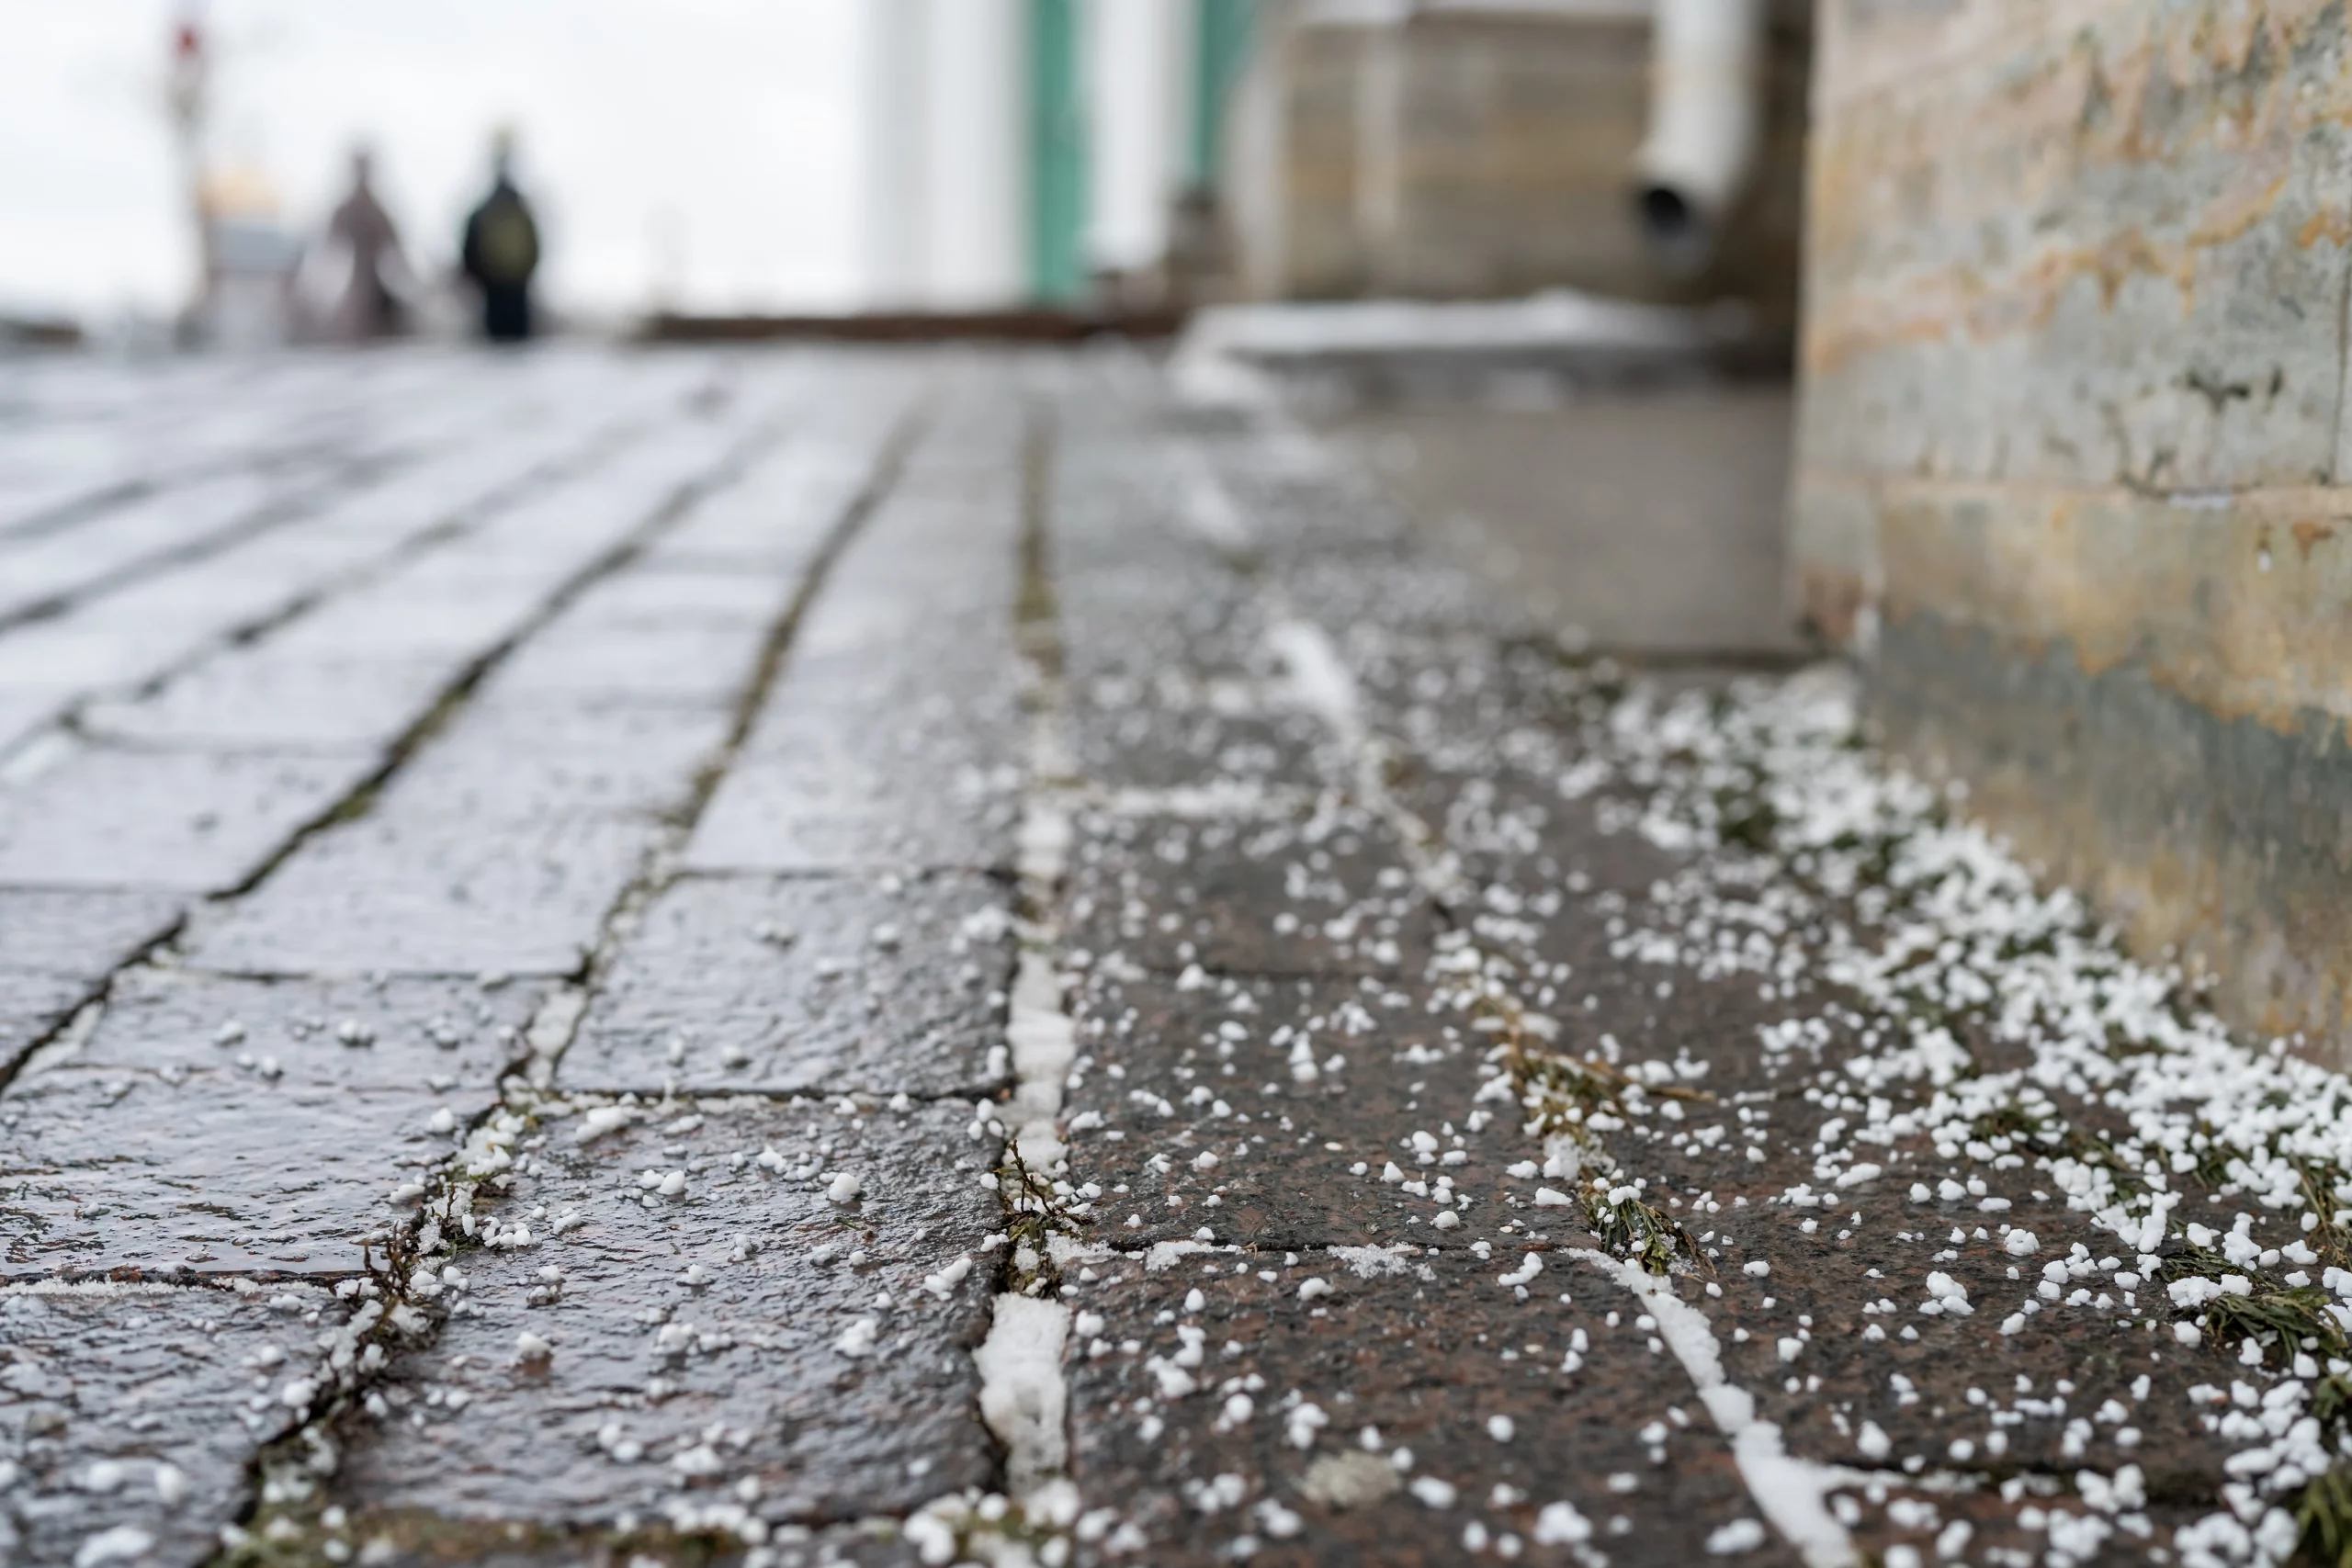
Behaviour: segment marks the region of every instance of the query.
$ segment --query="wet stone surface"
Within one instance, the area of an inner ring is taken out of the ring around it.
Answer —
[[[1220,1241],[1284,1247],[1509,1241],[1498,1226],[1526,1224],[1534,1185],[1504,1176],[1528,1151],[1516,1122],[1472,1106],[1458,1086],[1475,1080],[1478,1055],[1454,1016],[1432,1016],[1424,989],[1363,981],[1207,981],[1185,990],[1160,976],[1119,979],[1093,976],[1072,998],[1081,1055],[1069,1096],[1073,1171],[1105,1187],[1096,1223],[1105,1241],[1183,1241],[1206,1225]]]
[[[146,698],[96,704],[84,720],[93,734],[127,742],[261,750],[343,750],[387,745],[432,705],[451,678],[444,663],[428,660],[336,660],[289,664],[258,649],[235,650]]]
[[[32,1045],[55,1032],[102,987],[110,972],[172,931],[181,919],[182,899],[170,894],[84,890],[0,889],[0,1075],[14,1069]]]
[[[888,762],[828,750],[823,738],[814,738],[800,755],[748,755],[724,778],[684,857],[687,869],[708,872],[835,873],[1001,868],[1010,864],[1018,807],[1010,779],[975,767],[950,745],[948,756],[922,756],[922,743],[910,739],[903,756]]]
[[[426,1092],[465,1091],[477,1100],[529,1053],[522,1033],[547,993],[545,986],[526,981],[499,984],[387,976],[322,980],[255,980],[153,966],[129,972],[117,982],[86,1041],[55,1066],[79,1074],[149,1073],[167,1083],[192,1078]]]
[[[563,1058],[557,1081],[571,1089],[866,1092],[973,1096],[1002,1079],[1003,993],[1012,977],[1011,918],[1006,887],[985,876],[949,873],[908,878],[684,877],[661,893],[639,919]]]
[[[320,1337],[341,1322],[342,1310],[331,1295],[315,1288],[235,1280],[207,1288],[131,1285],[0,1287],[0,1557],[28,1563],[203,1562],[250,1498],[253,1456],[298,1424],[306,1400],[285,1397],[321,1370]]]
[[[489,1526],[414,1515],[379,1516],[365,1519],[367,1534],[355,1543],[347,1530],[323,1538],[368,1553],[369,1563],[395,1568],[629,1568],[645,1562],[693,1563],[695,1568],[741,1568],[751,1561],[747,1549],[662,1529],[641,1529],[629,1532],[512,1523]],[[888,1519],[869,1524],[809,1529],[786,1526],[770,1531],[759,1561],[774,1568],[914,1568],[922,1561]]]
[[[628,1125],[582,1143],[588,1114],[547,1120],[489,1213],[501,1230],[527,1229],[529,1243],[468,1254],[454,1314],[434,1348],[392,1368],[381,1427],[358,1440],[337,1487],[355,1515],[416,1510],[445,1517],[632,1527],[712,1504],[739,1503],[765,1521],[813,1523],[904,1510],[991,1474],[993,1451],[978,1417],[971,1348],[986,1331],[994,1257],[981,1248],[1001,1214],[976,1177],[994,1157],[993,1145],[965,1136],[968,1110],[862,1108],[738,1100],[643,1107]],[[517,1351],[526,1332],[550,1347],[544,1358]]]
[[[231,889],[254,874],[290,835],[324,816],[368,776],[376,757],[356,751],[326,756],[148,751],[90,747],[0,795],[0,884],[84,887],[169,888],[201,893]]]
[[[8,1152],[0,1172],[0,1273],[11,1279],[130,1271],[169,1278],[178,1272],[343,1275],[361,1268],[364,1245],[414,1212],[416,1200],[456,1147],[455,1129],[481,1108],[483,1096],[282,1081],[228,1064],[175,1076],[64,1066],[19,1080],[0,1105],[0,1138]]]
[[[1321,724],[1306,715],[1261,710],[1261,693],[1246,686],[1199,685],[1177,680],[1133,682],[1106,677],[1092,683],[1073,720],[1075,750],[1083,776],[1107,790],[1183,792],[1281,802],[1336,782],[1345,770],[1319,752],[1329,744]]]
[[[182,901],[166,894],[0,887],[0,973],[58,976],[93,981],[111,972],[120,963],[170,931],[179,918]]]
[[[2084,927],[2041,942],[2028,879],[1888,775],[1819,671],[1762,685],[1704,670],[1629,676],[1525,624],[1279,414],[1183,409],[1131,355],[602,355],[561,350],[466,372],[395,354],[206,380],[196,367],[26,380],[28,414],[0,432],[0,479],[74,463],[42,423],[115,420],[116,451],[171,447],[151,495],[56,522],[38,558],[79,596],[0,649],[0,1556],[40,1565],[1013,1563],[1295,1562],[1983,1564],[2281,1562],[2312,1473],[2352,1476],[2352,1243],[2324,1202],[2352,1203],[2341,1081],[2176,1039],[2193,1010]],[[118,590],[102,560],[300,452],[322,508]],[[304,1416],[283,1393],[335,1322],[329,1288],[410,1314]],[[415,446],[419,462],[511,483],[453,521],[431,486],[362,506],[328,472]],[[2191,1143],[2129,1150],[2126,1086],[2161,1047],[2204,1074],[2167,1112]],[[2143,1252],[2121,1237],[2156,1191],[2177,1201]],[[1890,973],[1871,966],[1909,921],[1924,944]],[[384,423],[421,386],[451,398]]]
[[[499,852],[485,854],[482,821],[437,814],[406,822],[368,818],[314,837],[253,897],[198,917],[185,943],[190,964],[228,972],[291,975],[399,972],[453,975],[566,974],[575,970],[596,940],[605,915],[642,860],[655,831],[653,824],[592,814],[492,823]]]
[[[1424,969],[1438,930],[1435,909],[1414,882],[1387,831],[1357,812],[1343,809],[1297,821],[1152,819],[1085,814],[1066,903],[1067,941],[1076,949],[1173,976],[1196,964],[1207,972],[1239,975],[1415,976]]]
[[[1097,1278],[1069,1292],[1079,1323],[1069,1367],[1074,1406],[1073,1470],[1089,1494],[1119,1498],[1147,1543],[1131,1550],[1151,1562],[1216,1562],[1254,1546],[1253,1562],[1457,1563],[1485,1547],[1541,1562],[1568,1562],[1577,1545],[1595,1547],[1614,1562],[1685,1563],[1705,1560],[1712,1533],[1754,1513],[1727,1447],[1687,1390],[1676,1390],[1630,1296],[1559,1255],[1524,1288],[1496,1282],[1521,1266],[1516,1252],[1482,1259],[1460,1247],[1437,1252],[1201,1249],[1091,1261]],[[1767,1549],[1742,1561],[1792,1562],[1794,1556]]]

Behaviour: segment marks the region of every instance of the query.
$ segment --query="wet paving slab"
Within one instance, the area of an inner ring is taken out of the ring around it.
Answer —
[[[917,1568],[924,1560],[890,1520],[814,1529],[788,1526],[765,1530],[763,1542],[755,1548],[703,1535],[644,1527],[628,1532],[514,1522],[488,1526],[415,1514],[372,1515],[364,1520],[366,1534],[355,1535],[346,1513],[345,1526],[300,1538],[304,1549],[322,1551],[331,1543],[364,1556],[373,1568],[622,1568],[649,1562],[690,1564],[699,1568]]]
[[[850,750],[830,749],[825,736],[812,736],[805,751],[747,755],[727,773],[681,858],[684,868],[701,873],[851,874],[939,870],[995,871],[1011,865],[1020,807],[1009,778],[981,769],[957,742],[902,731],[893,757],[873,758],[870,746]]]
[[[203,1562],[252,1499],[254,1456],[301,1422],[325,1359],[319,1339],[342,1321],[345,1307],[318,1287],[238,1280],[198,1288],[148,1284],[0,1286],[0,1555],[25,1563]]]
[[[494,984],[388,976],[338,979],[254,979],[166,967],[130,971],[117,980],[86,1038],[49,1067],[52,1071],[152,1074],[163,1079],[248,1077],[264,1083],[440,1093],[461,1088],[480,1098],[529,1055],[524,1032],[547,995],[546,986],[525,981]]]
[[[1458,1563],[1488,1554],[1536,1562],[1694,1562],[1763,1534],[1730,1450],[1698,1403],[1662,1369],[1655,1334],[1632,1298],[1560,1256],[1521,1285],[1498,1282],[1524,1269],[1518,1254],[1481,1260],[1462,1248],[1425,1254],[1408,1247],[1338,1251],[1179,1248],[1093,1260],[1067,1292],[1071,1303],[1072,1473],[1088,1494],[1123,1501],[1121,1529],[1081,1561]],[[1796,1562],[1792,1554],[1765,1548],[1742,1554],[1745,1562]]]
[[[449,671],[438,660],[397,659],[319,660],[290,667],[274,657],[242,649],[224,655],[149,697],[99,703],[85,711],[82,724],[93,735],[130,744],[258,750],[345,750],[389,744],[434,705],[449,682]]]
[[[291,836],[330,813],[380,765],[371,750],[317,755],[146,750],[85,745],[69,750],[47,768],[0,795],[0,885],[172,889],[200,894],[232,889],[257,873]]]
[[[1208,980],[1182,988],[1163,976],[1096,975],[1076,987],[1071,1003],[1080,1053],[1067,1097],[1073,1175],[1101,1186],[1094,1232],[1111,1243],[1183,1241],[1205,1227],[1219,1240],[1257,1247],[1508,1243],[1530,1225],[1534,1184],[1505,1175],[1529,1154],[1515,1120],[1503,1124],[1469,1097],[1485,1047],[1453,1014],[1430,1009],[1424,987],[1395,988],[1370,980]]]
[[[1298,819],[1194,819],[1082,813],[1065,908],[1066,940],[1074,949],[1173,976],[1196,964],[1210,974],[1417,976],[1425,967],[1439,929],[1435,910],[1405,866],[1400,848],[1385,827],[1360,812],[1343,809]]]
[[[1008,887],[987,876],[949,873],[917,877],[684,877],[656,896],[628,935],[562,1059],[557,1081],[567,1089],[613,1090],[654,1088],[679,1092],[873,1093],[970,1097],[1000,1088],[1009,1072],[1003,1055],[1004,998],[1012,977],[1012,913]]]
[[[368,818],[319,835],[280,867],[257,895],[197,919],[184,943],[190,964],[220,971],[262,975],[366,975],[382,972],[473,976],[572,974],[596,943],[607,911],[639,867],[658,830],[656,823],[605,815],[577,814],[534,819],[490,819],[500,851],[484,853],[484,822],[454,816],[402,822]]]
[[[467,1124],[496,1100],[498,1077],[527,1053],[523,1032],[541,998],[537,987],[416,981],[262,982],[153,968],[119,977],[85,1037],[34,1063],[0,1102],[0,1224],[6,1275],[17,1279],[129,1271],[170,1279],[188,1274],[346,1274],[413,1205]]]
[[[49,1035],[101,990],[108,976],[175,931],[182,918],[183,898],[168,893],[72,889],[0,889],[0,1075],[11,1074],[34,1044]]]
[[[457,1093],[275,1081],[232,1066],[188,1073],[175,1083],[158,1074],[60,1068],[18,1080],[0,1107],[0,1134],[8,1148],[0,1179],[0,1272],[13,1280],[130,1272],[168,1278],[187,1272],[343,1276],[362,1269],[368,1246],[379,1247],[453,1154],[463,1116],[484,1108]]]
[[[378,1515],[629,1528],[712,1516],[811,1525],[909,1509],[993,1472],[993,1448],[978,1418],[971,1348],[986,1330],[999,1206],[976,1179],[995,1158],[992,1143],[967,1137],[968,1107],[942,1108],[711,1100],[594,1110],[543,1122],[486,1215],[497,1234],[527,1231],[528,1241],[465,1255],[450,1318],[434,1347],[391,1367],[377,1426],[355,1439],[335,1495],[360,1520]]]
[[[99,978],[165,933],[178,919],[182,901],[167,894],[136,891],[25,888],[0,888],[0,973],[58,975],[82,980]]]
[[[1163,680],[1148,682],[1103,676],[1082,688],[1069,725],[1076,761],[1084,778],[1107,792],[1158,792],[1177,799],[1191,794],[1224,803],[1224,808],[1299,811],[1310,808],[1314,793],[1341,785],[1346,769],[1330,751],[1323,727],[1310,716],[1272,707],[1253,687]]]

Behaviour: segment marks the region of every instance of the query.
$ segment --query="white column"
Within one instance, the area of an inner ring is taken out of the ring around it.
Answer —
[[[869,305],[885,310],[920,308],[926,297],[932,197],[932,0],[865,0],[866,164],[864,196],[867,229]]]
[[[1098,270],[1137,271],[1156,266],[1165,256],[1171,204],[1182,177],[1193,32],[1189,0],[1090,0],[1084,11],[1087,89],[1091,123],[1089,260]]]
[[[931,238],[925,302],[937,309],[994,309],[1018,304],[1026,295],[1026,190],[1025,6],[1023,0],[932,0],[929,226]]]

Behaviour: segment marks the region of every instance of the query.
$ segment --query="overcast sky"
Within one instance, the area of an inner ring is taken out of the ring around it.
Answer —
[[[216,45],[216,141],[229,162],[255,168],[277,188],[286,218],[309,228],[333,205],[355,140],[378,147],[381,190],[415,257],[446,266],[462,215],[483,186],[491,129],[511,122],[523,138],[522,170],[549,233],[548,293],[567,305],[636,308],[647,303],[663,269],[680,281],[684,302],[707,309],[823,307],[854,302],[862,281],[859,0],[211,0],[206,9]],[[160,102],[172,26],[185,0],[0,0],[0,306],[105,314],[128,306],[164,310],[184,299],[192,262]]]

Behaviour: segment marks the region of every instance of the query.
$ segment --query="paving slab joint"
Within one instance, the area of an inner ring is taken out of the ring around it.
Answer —
[[[255,1456],[256,1513],[225,1533],[216,1568],[256,1568],[293,1561],[329,1527],[323,1481],[339,1468],[342,1446],[385,1412],[370,1383],[391,1364],[385,1342],[429,1344],[447,1314],[440,1302],[465,1251],[500,1241],[499,1223],[476,1214],[477,1194],[504,1185],[515,1145],[536,1128],[540,1107],[531,1084],[546,1085],[586,1009],[596,979],[609,968],[617,932],[650,895],[741,745],[789,646],[794,629],[838,557],[895,481],[922,421],[913,410],[885,442],[867,483],[843,512],[772,630],[718,757],[698,774],[689,811],[652,847],[603,922],[600,939],[575,972],[540,1006],[503,1079],[503,1100],[467,1126],[462,1151],[426,1182],[417,1218],[364,1244],[365,1276],[345,1283],[361,1303],[331,1356],[337,1382],[304,1404],[302,1422],[287,1437]],[[743,469],[779,433],[773,424],[740,445],[718,468],[684,485],[628,539],[574,577],[518,633],[481,660],[408,736],[376,779],[330,817],[363,813],[375,790],[447,719],[504,656],[597,581],[624,566],[701,498]],[[741,1538],[752,1517],[736,1507],[709,1524]],[[272,860],[281,862],[314,825]]]

